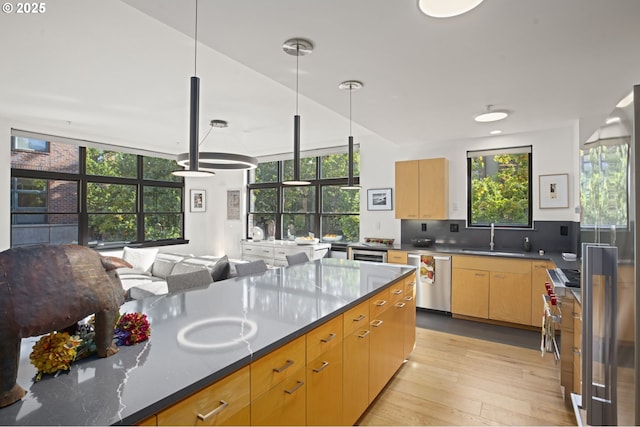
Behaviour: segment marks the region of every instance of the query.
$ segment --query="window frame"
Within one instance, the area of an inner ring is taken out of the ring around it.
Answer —
[[[183,178],[175,181],[165,181],[154,179],[143,179],[144,172],[143,165],[145,157],[155,157],[148,153],[142,154],[135,154],[137,167],[136,177],[125,178],[119,177],[95,175],[90,175],[86,173],[87,147],[82,145],[78,145],[78,152],[79,172],[63,172],[31,169],[11,168],[11,182],[16,178],[24,178],[54,180],[76,182],[78,186],[77,205],[75,212],[63,212],[51,211],[32,213],[11,209],[10,213],[12,226],[10,232],[13,233],[13,216],[18,215],[49,215],[62,214],[77,215],[78,244],[98,249],[117,249],[126,246],[159,246],[189,243],[184,237],[185,227],[185,211],[184,207],[185,193],[185,182]],[[87,188],[89,183],[125,185],[133,185],[136,189],[135,216],[136,214],[136,237],[134,241],[120,242],[104,242],[90,245],[89,224],[89,215],[97,212],[88,212],[87,201]],[[154,187],[176,188],[180,190],[181,197],[180,204],[180,210],[173,213],[180,216],[181,229],[179,237],[166,239],[152,240],[145,240],[145,216],[158,214],[160,212],[144,212],[144,190],[145,186]],[[109,148],[99,148],[111,151],[118,151],[127,152],[111,145]],[[52,137],[48,142],[48,147],[56,138]],[[71,144],[66,141],[58,141],[62,144]],[[13,234],[10,235],[11,242],[13,242]],[[12,148],[14,139],[12,135]]]
[[[467,151],[467,214],[466,218],[467,228],[485,229],[491,227],[491,223],[474,223],[472,213],[473,196],[472,173],[472,159],[481,156],[484,152],[484,156],[491,156],[513,154],[528,154],[528,171],[527,178],[528,182],[527,213],[527,224],[514,224],[495,222],[493,224],[498,227],[512,229],[533,229],[533,170],[533,147],[530,145],[524,146],[495,148],[480,150],[473,150]]]
[[[343,186],[348,184],[348,177],[332,178],[320,178],[322,175],[322,158],[327,155],[340,154],[345,154],[347,153],[333,152],[323,154],[303,157],[301,161],[310,158],[315,158],[315,163],[316,171],[314,179],[305,179],[311,183],[305,187],[315,187],[315,212],[299,212],[294,213],[284,211],[283,207],[284,199],[284,190],[296,186],[291,186],[283,184],[285,170],[284,163],[292,159],[286,159],[276,160],[278,181],[253,183],[251,181],[251,171],[247,171],[247,211],[245,217],[245,225],[246,233],[245,238],[250,238],[251,234],[250,224],[249,220],[253,214],[255,220],[255,216],[261,214],[273,216],[276,224],[275,239],[283,239],[284,233],[282,222],[284,216],[290,214],[303,214],[312,216],[313,220],[313,229],[318,231],[321,234],[326,232],[321,229],[322,225],[322,218],[326,216],[351,216],[355,215],[360,216],[360,208],[355,212],[345,212],[337,213],[323,212],[322,205],[322,192],[324,186]],[[251,190],[260,189],[272,188],[276,189],[277,199],[276,212],[263,213],[261,212],[255,212],[251,210]],[[359,175],[354,176],[354,185],[359,185],[360,180]],[[274,162],[272,159],[263,163],[269,163]],[[347,242],[339,242],[341,243],[346,245]]]

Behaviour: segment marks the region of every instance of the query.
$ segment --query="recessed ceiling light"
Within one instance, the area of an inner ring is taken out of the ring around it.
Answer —
[[[487,105],[487,111],[483,113],[479,114],[474,117],[474,120],[478,122],[492,122],[504,119],[510,114],[504,110],[491,110],[492,105]]]
[[[432,17],[441,18],[451,17],[463,14],[478,6],[484,0],[418,0],[418,6],[422,13]]]
[[[608,117],[605,122],[608,125],[615,123],[617,123],[621,121],[621,118],[617,116],[611,116],[613,117]]]
[[[630,92],[630,93],[620,100],[618,104],[615,106],[618,108],[624,108],[631,104],[633,101],[633,91]]]
[[[497,135],[502,133],[502,130],[493,130],[489,132],[491,135]]]

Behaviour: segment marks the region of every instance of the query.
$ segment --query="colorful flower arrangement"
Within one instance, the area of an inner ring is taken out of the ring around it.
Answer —
[[[93,317],[89,321],[78,325],[75,336],[65,331],[61,332],[55,331],[41,337],[34,345],[30,354],[30,360],[37,370],[35,381],[40,381],[44,374],[55,374],[60,371],[68,373],[73,362],[89,356],[97,352],[94,340],[95,334],[95,321]],[[147,340],[151,332],[150,325],[146,315],[141,313],[125,313],[119,317],[114,328],[114,342],[119,346],[136,344]]]

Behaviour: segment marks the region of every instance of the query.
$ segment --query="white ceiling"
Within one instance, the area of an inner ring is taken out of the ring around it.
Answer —
[[[296,57],[283,53],[282,42],[293,37],[309,38],[315,45],[313,54],[299,58],[300,114],[302,118],[302,150],[346,144],[348,133],[348,93],[338,89],[339,82],[350,79],[362,80],[365,88],[353,94],[353,133],[359,143],[382,139],[398,144],[425,144],[485,136],[495,127],[507,134],[562,127],[587,118],[601,120],[640,79],[640,0],[487,0],[466,15],[448,19],[429,18],[418,11],[416,0],[199,0],[197,74],[201,79],[201,137],[207,132],[209,119],[226,119],[231,125],[226,129],[215,129],[200,149],[211,151],[231,151],[259,156],[292,150]],[[194,74],[194,44],[195,0],[60,0],[46,2],[46,12],[38,15],[1,14],[0,23],[2,66],[0,82],[0,116],[34,130],[169,153],[186,152],[188,136],[189,77]],[[496,124],[477,124],[471,119],[488,105],[512,111],[510,118]]]

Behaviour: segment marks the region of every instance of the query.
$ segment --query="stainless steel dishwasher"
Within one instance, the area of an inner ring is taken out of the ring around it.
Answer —
[[[419,253],[417,254],[409,254],[409,263],[417,267],[416,282],[416,303],[417,307],[451,313],[451,256],[438,254],[426,253]]]

